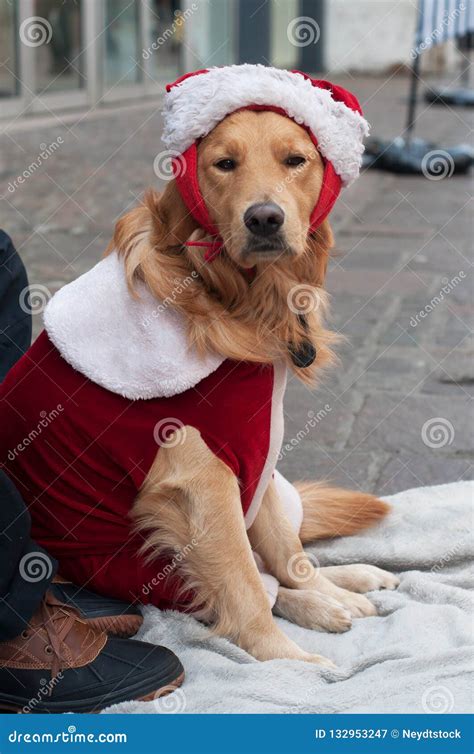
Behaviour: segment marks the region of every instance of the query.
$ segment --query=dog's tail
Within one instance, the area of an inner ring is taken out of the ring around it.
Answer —
[[[381,500],[369,494],[332,487],[325,486],[325,482],[299,482],[295,484],[301,496],[303,507],[303,521],[300,531],[300,538],[303,544],[316,539],[349,535],[376,523],[390,511],[390,506]]]

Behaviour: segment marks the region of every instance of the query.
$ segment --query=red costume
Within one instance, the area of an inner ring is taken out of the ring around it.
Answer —
[[[164,607],[172,607],[179,580],[175,574],[159,578],[170,558],[147,565],[136,555],[144,539],[132,533],[128,514],[161,445],[175,429],[187,425],[197,428],[210,449],[229,466],[240,482],[242,510],[250,526],[274,468],[282,440],[282,401],[285,379],[285,368],[215,359],[204,364],[192,353],[185,354],[184,329],[175,314],[165,310],[155,319],[156,301],[143,289],[139,304],[131,299],[126,288],[121,262],[114,253],[79,279],[62,289],[50,302],[45,317],[46,328],[24,357],[15,365],[0,388],[2,432],[0,458],[28,504],[32,517],[32,536],[59,560],[61,574],[77,583],[125,599],[135,598]],[[121,359],[135,359],[130,346],[138,347],[137,337],[150,358],[132,368],[120,387],[114,380],[124,379]],[[181,357],[182,362],[173,387],[171,370],[162,373],[162,362]],[[141,368],[144,377],[139,389],[148,393],[145,400],[134,392]],[[161,359],[153,372],[153,359]],[[88,377],[94,366],[94,381]]]
[[[226,360],[215,354],[200,359],[188,346],[184,321],[170,304],[158,302],[142,284],[138,300],[128,293],[122,261],[113,253],[80,278],[59,291],[47,305],[44,332],[14,368],[0,388],[0,463],[17,485],[32,513],[32,536],[59,560],[61,574],[78,584],[119,598],[150,602],[160,607],[185,607],[189,594],[177,602],[177,591],[182,585],[177,572],[181,554],[146,564],[139,552],[144,537],[132,533],[129,512],[159,449],[172,430],[187,425],[197,428],[211,451],[229,466],[240,482],[242,509],[248,527],[253,522],[272,473],[292,523],[298,531],[302,516],[298,492],[274,470],[283,437],[283,397],[287,372],[282,364],[267,366]],[[197,178],[197,142],[230,113],[242,108],[271,109],[292,118],[306,129],[323,157],[325,168],[322,190],[309,222],[312,231],[326,218],[342,186],[354,181],[359,171],[367,126],[354,95],[325,81],[313,81],[304,74],[251,65],[214,68],[183,77],[169,87],[165,100],[165,142],[172,152],[178,188],[192,215],[214,239],[209,259],[223,247],[201,195]],[[271,602],[275,600],[278,585],[274,577],[261,573]]]

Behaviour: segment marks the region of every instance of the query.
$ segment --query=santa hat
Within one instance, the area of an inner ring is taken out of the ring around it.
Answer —
[[[343,186],[348,186],[358,177],[364,148],[363,139],[368,133],[369,127],[356,97],[345,89],[322,80],[313,79],[300,71],[288,71],[260,65],[246,64],[200,70],[184,75],[168,86],[164,104],[164,125],[163,140],[173,156],[173,172],[182,198],[193,217],[211,236],[218,238],[219,234],[211,219],[200,190],[197,175],[197,146],[200,140],[208,134],[229,114],[242,109],[274,111],[291,118],[305,128],[322,156],[325,165],[322,189],[310,219],[310,230],[314,231],[324,220],[332,208]]]

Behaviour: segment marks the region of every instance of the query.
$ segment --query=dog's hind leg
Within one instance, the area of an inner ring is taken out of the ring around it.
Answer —
[[[304,550],[298,534],[287,517],[274,480],[272,480],[267,489],[255,520],[248,532],[253,549],[260,555],[270,572],[278,581],[282,587],[299,590],[314,590],[322,596],[331,598],[337,604],[323,599],[321,606],[321,615],[318,625],[332,631],[347,631],[347,610],[354,617],[364,617],[377,614],[375,608],[366,597],[341,588],[325,577],[317,563],[316,567]],[[346,611],[339,611],[342,606]]]
[[[146,547],[152,554],[176,549],[186,550],[186,555],[179,567],[186,583],[195,592],[195,606],[200,609],[200,617],[214,624],[216,632],[233,640],[242,648],[258,659],[265,660],[280,658],[297,659],[331,666],[330,661],[302,650],[280,630],[273,619],[269,601],[251,551],[242,513],[238,481],[230,469],[210,451],[197,430],[191,427],[184,427],[173,434],[161,448],[135,503],[132,514],[138,528],[146,538]]]
[[[300,482],[295,485],[301,497],[303,508],[303,520],[299,534],[303,543],[311,542],[319,538],[349,535],[374,524],[390,512],[390,506],[372,495],[340,488],[327,487],[324,483],[310,482]],[[375,566],[361,564],[347,565],[321,568],[320,573],[338,587],[354,592],[363,593],[379,589],[395,589],[400,582],[396,576]]]

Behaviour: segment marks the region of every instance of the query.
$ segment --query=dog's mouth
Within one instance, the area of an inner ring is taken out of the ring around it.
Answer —
[[[283,234],[275,234],[270,237],[262,238],[249,237],[246,242],[241,252],[241,257],[243,261],[247,261],[251,259],[256,262],[261,261],[273,260],[278,257],[283,256],[290,256],[294,254],[294,251],[287,241]]]

